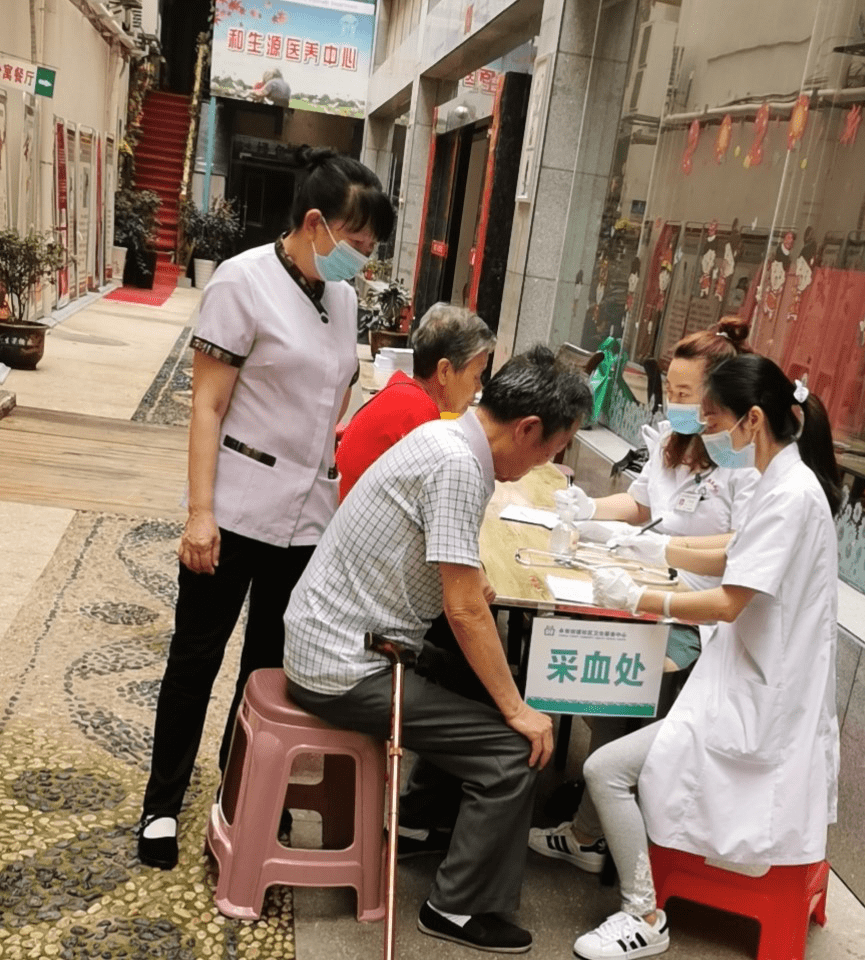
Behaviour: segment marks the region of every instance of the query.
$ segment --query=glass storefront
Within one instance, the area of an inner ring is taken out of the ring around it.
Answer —
[[[617,352],[619,385],[605,410],[605,422],[633,443],[641,424],[659,415],[650,395],[654,370],[663,370],[678,339],[731,313],[750,320],[752,345],[819,394],[829,411],[849,499],[838,523],[843,579],[865,590],[865,530],[862,526],[865,479],[865,135],[860,130],[865,95],[865,12],[858,0],[765,0],[760,4],[729,0],[721,8],[707,0],[668,3],[644,1],[640,8],[597,259],[590,287],[582,347]],[[643,395],[633,385],[636,371],[645,371]]]

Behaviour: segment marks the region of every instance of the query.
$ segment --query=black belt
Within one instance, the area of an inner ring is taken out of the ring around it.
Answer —
[[[228,435],[223,438],[223,445],[257,461],[262,463],[267,466],[272,467],[276,465],[276,458],[272,455],[262,452],[243,443]]]

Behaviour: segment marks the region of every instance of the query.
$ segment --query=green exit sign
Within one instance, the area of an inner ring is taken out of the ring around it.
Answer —
[[[41,66],[37,68],[36,74],[34,94],[49,98],[53,97],[56,75],[56,71],[52,69]]]

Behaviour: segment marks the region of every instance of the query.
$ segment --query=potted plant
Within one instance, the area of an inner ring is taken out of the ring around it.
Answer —
[[[378,288],[371,289],[366,298],[373,312],[373,318],[369,327],[369,339],[371,354],[373,358],[383,346],[402,347],[406,346],[408,338],[408,328],[410,320],[411,297],[408,291],[399,280],[394,280]]]
[[[233,201],[222,198],[215,198],[207,211],[201,210],[190,200],[182,204],[180,212],[180,222],[186,239],[193,249],[193,253],[196,288],[203,289],[218,263],[230,256],[235,241],[241,232],[240,220]]]
[[[161,202],[159,195],[152,191],[123,188],[115,194],[114,244],[127,250],[123,275],[124,284],[152,289],[156,265],[155,234],[158,212]]]
[[[46,325],[39,322],[32,322],[27,319],[32,292],[37,283],[54,277],[66,262],[65,252],[61,243],[48,236],[32,231],[25,237],[14,230],[1,230],[0,235],[0,317],[0,362],[19,369],[33,369],[43,356]]]

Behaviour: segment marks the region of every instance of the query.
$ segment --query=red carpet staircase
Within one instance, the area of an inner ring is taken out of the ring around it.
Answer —
[[[145,101],[142,122],[142,134],[135,151],[136,188],[154,191],[161,197],[156,238],[157,262],[152,291],[123,288],[123,296],[120,289],[109,297],[160,306],[175,288],[182,268],[175,264],[176,238],[178,223],[178,203],[183,170],[183,160],[189,123],[189,97],[160,91],[149,93]]]

